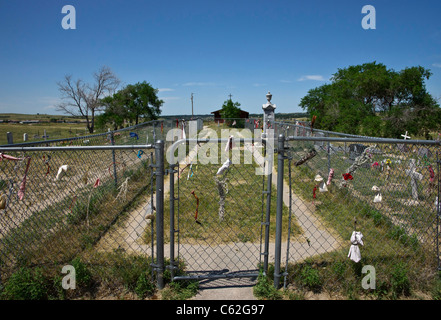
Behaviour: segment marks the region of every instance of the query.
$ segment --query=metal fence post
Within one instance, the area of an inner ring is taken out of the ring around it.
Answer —
[[[278,155],[277,178],[277,188],[276,221],[275,249],[274,275],[274,287],[278,289],[280,281],[281,249],[282,227],[283,194],[284,156],[284,144],[285,138],[283,134],[278,135]]]
[[[267,190],[265,191],[267,196],[266,203],[266,210],[265,223],[264,221],[265,227],[265,232],[264,253],[264,263],[263,270],[265,274],[268,272],[269,244],[270,222],[271,199],[272,173],[270,173],[267,177]]]
[[[113,171],[115,186],[116,187],[118,183],[117,180],[116,162],[115,150],[113,148],[112,153]],[[113,130],[110,134],[111,144],[112,146],[115,145],[114,137],[114,133]]]
[[[175,249],[174,245],[175,239],[175,217],[174,213],[175,211],[174,206],[175,202],[174,185],[174,173],[178,171],[173,170],[176,166],[176,164],[171,164],[169,169],[170,185],[169,198],[170,196],[170,252],[170,266],[169,266],[171,274],[171,277],[173,280],[174,276],[175,264],[174,257],[174,253]]]
[[[328,169],[328,173],[330,172],[331,166],[331,156],[330,151],[331,153],[331,148],[330,141],[328,141],[327,144],[327,159]],[[329,137],[329,134],[328,135]]]
[[[156,263],[157,277],[157,285],[158,289],[164,289],[164,281],[163,277],[164,267],[164,140],[158,140],[155,145],[156,173],[156,231],[157,259]]]
[[[440,205],[441,201],[440,192],[440,167],[441,162],[439,158],[439,154],[438,150],[436,154],[437,168],[437,187],[436,208],[436,244],[437,260],[437,265],[438,271],[441,271],[441,260],[439,244],[440,234],[440,220],[441,214]]]

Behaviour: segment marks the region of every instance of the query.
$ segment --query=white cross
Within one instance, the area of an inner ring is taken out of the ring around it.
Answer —
[[[405,131],[407,132],[403,135],[400,136],[404,137],[404,140],[412,138],[406,134],[408,134],[408,131]]]

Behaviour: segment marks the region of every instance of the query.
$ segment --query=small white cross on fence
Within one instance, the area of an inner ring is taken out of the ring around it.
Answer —
[[[400,135],[405,138],[404,139],[404,140],[409,139],[412,137],[408,136],[408,131],[406,131],[404,135]]]

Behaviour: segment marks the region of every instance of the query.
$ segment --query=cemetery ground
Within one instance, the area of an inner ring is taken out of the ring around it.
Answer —
[[[93,154],[79,153],[82,169],[70,172],[58,184],[51,181],[49,189],[43,189],[46,167],[42,161],[30,168],[28,189],[37,192],[31,201],[22,204],[21,211],[35,205],[34,214],[7,236],[11,249],[7,254],[13,254],[13,243],[20,243],[26,250],[12,259],[32,268],[20,268],[4,286],[1,298],[7,298],[24,290],[22,284],[26,281],[33,288],[34,298],[77,299],[190,299],[198,293],[198,281],[170,281],[170,272],[165,273],[166,289],[156,291],[149,250],[139,254],[108,244],[107,250],[96,250],[112,232],[125,227],[133,212],[143,216],[146,203],[150,203],[154,186],[148,178],[151,174],[148,158],[139,159],[134,152],[121,155],[129,165],[117,168],[119,185],[130,175],[127,198],[114,201],[119,193],[108,170],[110,155],[107,151]],[[346,188],[338,188],[335,182],[326,193],[318,193],[313,199],[314,177],[318,173],[327,178],[326,155],[321,151],[314,160],[296,168],[292,162],[285,161],[285,182],[291,185],[294,194],[301,198],[311,211],[320,217],[328,228],[336,231],[341,238],[348,241],[336,250],[288,263],[287,289],[276,290],[261,277],[253,288],[256,297],[263,299],[441,299],[441,284],[439,276],[433,268],[433,260],[424,247],[429,245],[419,231],[430,229],[432,223],[434,195],[427,195],[424,185],[419,184],[419,208],[407,201],[413,197],[405,164],[394,162],[388,181],[381,171],[370,166],[358,170]],[[253,175],[254,165],[233,166],[228,173],[229,191],[236,201],[226,200],[225,229],[218,229],[219,207],[214,178],[219,165],[198,165],[194,169],[194,175],[187,180],[189,167],[182,171],[179,181],[183,199],[180,209],[182,229],[189,231],[182,234],[181,242],[189,244],[199,239],[209,244],[237,242],[247,243],[258,241],[261,215],[247,220],[250,211],[261,212],[262,176]],[[365,236],[365,245],[361,248],[363,260],[357,264],[348,259],[349,237],[354,228],[353,220],[357,218],[357,227]],[[70,262],[78,271],[77,290],[71,291],[61,289],[60,265],[56,261]],[[361,287],[363,276],[361,266],[375,264],[377,278],[375,290],[366,290]],[[100,188],[93,189],[91,185],[83,186],[85,168],[89,168],[88,173],[92,182],[102,171],[106,176]],[[140,245],[151,245],[151,224],[146,224],[138,238]],[[343,172],[349,165],[345,158],[334,156],[331,163],[337,174]],[[383,197],[382,203],[371,203],[375,193],[371,188],[374,183],[381,188]],[[169,199],[166,195],[164,212],[166,241],[168,241]],[[291,147],[293,162],[303,155],[308,146]],[[191,190],[200,198],[199,220],[203,226],[195,224],[195,200]],[[292,223],[292,239],[301,238],[302,232],[294,217]],[[68,153],[60,155],[55,164],[60,165],[75,157]],[[288,212],[285,205],[283,237],[287,238]],[[385,149],[392,160],[399,160],[399,153]],[[177,274],[184,274],[186,266],[182,260]],[[271,263],[267,279],[273,279],[273,266]],[[31,180],[42,183],[32,188]],[[275,224],[272,219],[270,225],[273,229]],[[337,175],[333,182],[341,180]],[[276,207],[272,206],[272,218]],[[274,193],[272,203],[276,202]],[[412,261],[425,262],[416,264]]]
[[[303,165],[293,166],[294,162],[302,157],[313,145],[306,143],[291,144],[292,161],[285,164],[285,172],[291,171],[291,180],[293,192],[305,200],[316,214],[323,218],[329,228],[334,228],[342,238],[349,242],[339,250],[309,258],[300,263],[289,265],[288,287],[296,288],[293,292],[307,288],[313,291],[339,295],[351,299],[440,299],[441,274],[434,268],[436,264],[433,247],[436,242],[436,209],[434,213],[435,191],[424,182],[418,184],[419,200],[413,200],[410,179],[406,172],[408,165],[408,157],[414,157],[418,150],[409,149],[404,154],[395,147],[387,145],[377,145],[382,152],[374,156],[371,162],[353,172],[353,180],[349,180],[344,186],[338,186],[342,181],[342,173],[346,172],[351,163],[348,159],[349,155],[331,156],[330,162],[335,174],[327,192],[316,192],[315,198],[313,189],[319,185],[314,179],[318,173],[327,181],[329,169],[326,148],[317,148],[318,152],[317,156]],[[347,258],[351,233],[356,229],[364,234],[364,246],[360,246],[362,260],[357,264]],[[364,265],[374,265],[376,270],[376,289],[363,289],[360,284],[365,274],[361,272]],[[390,172],[383,171],[373,164],[387,158],[392,160]],[[374,202],[373,200],[378,191],[372,190],[373,184],[381,188],[382,202]],[[423,173],[423,181],[429,181],[429,174],[422,163],[417,170]],[[338,148],[338,143],[333,147]]]
[[[1,133],[0,138],[0,145],[4,145],[8,144],[6,132],[13,132],[13,143],[24,143],[23,137],[26,132],[28,136],[27,142],[35,142],[44,140],[44,133],[46,132],[47,140],[58,139],[66,139],[71,137],[88,135],[88,131],[84,129],[84,124],[76,124],[60,123],[24,124],[15,123],[13,124],[0,124],[0,129]]]

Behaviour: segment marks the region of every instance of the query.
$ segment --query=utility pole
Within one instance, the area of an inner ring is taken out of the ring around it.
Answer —
[[[193,107],[193,93],[191,93],[191,97],[192,111],[192,121],[194,116]]]

